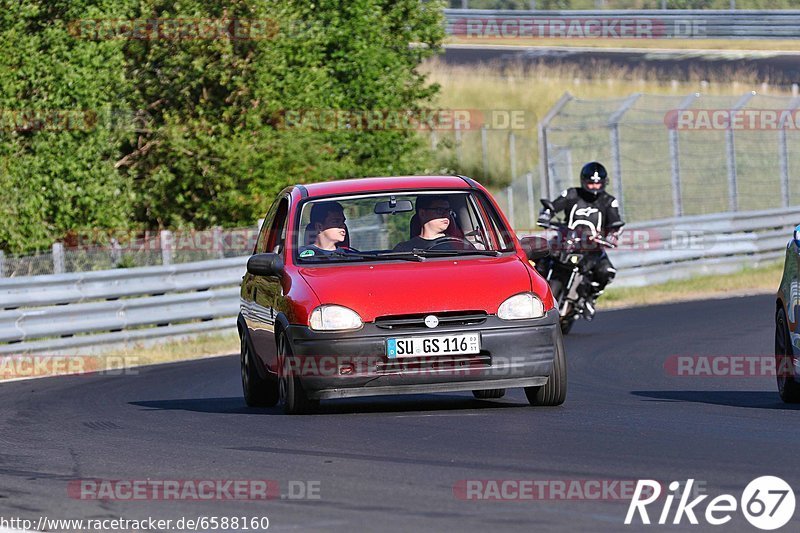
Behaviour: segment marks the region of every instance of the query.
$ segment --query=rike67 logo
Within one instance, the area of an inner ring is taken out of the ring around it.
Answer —
[[[699,525],[698,517],[703,518],[709,525],[722,525],[730,522],[736,512],[740,510],[750,524],[761,530],[775,530],[787,524],[793,517],[795,510],[795,495],[790,485],[780,478],[772,476],[762,476],[751,481],[744,490],[739,500],[730,494],[722,494],[705,503],[705,510],[701,511],[702,505],[709,495],[699,495],[691,500],[693,490],[694,479],[688,479],[680,493],[681,483],[674,481],[670,483],[659,515],[653,517],[657,524],[680,524],[685,517],[690,524]],[[662,497],[662,484],[653,480],[638,480],[624,523],[628,525],[634,523],[636,515],[645,526],[651,524],[651,516],[648,512],[648,507]],[[650,511],[656,511],[660,503],[651,507]],[[672,506],[677,497],[678,503],[673,512]]]

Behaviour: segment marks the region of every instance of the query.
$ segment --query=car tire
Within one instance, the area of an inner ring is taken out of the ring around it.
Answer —
[[[240,356],[240,360],[242,383],[244,398],[247,405],[251,407],[271,407],[277,404],[278,400],[278,384],[260,376],[255,365],[257,364],[252,353],[245,333],[241,333]]]
[[[800,385],[797,381],[794,376],[786,375],[784,368],[786,365],[785,358],[793,356],[792,344],[786,315],[784,310],[781,307],[776,314],[775,347],[778,392],[782,400],[786,403],[800,403]],[[793,365],[787,366],[793,370]]]
[[[281,332],[278,338],[278,353],[282,368],[279,387],[280,392],[279,396],[283,404],[285,414],[292,415],[306,414],[314,412],[319,406],[319,400],[313,400],[309,399],[303,388],[298,376],[294,375],[293,366],[293,355],[288,338],[285,333]]]
[[[526,387],[524,388],[527,399],[531,405],[542,406],[557,406],[563,404],[566,398],[567,386],[567,365],[562,335],[559,334],[556,342],[553,366],[546,384],[541,386]]]
[[[496,399],[501,398],[506,394],[506,389],[488,389],[486,390],[473,390],[472,392],[474,397],[478,399]]]

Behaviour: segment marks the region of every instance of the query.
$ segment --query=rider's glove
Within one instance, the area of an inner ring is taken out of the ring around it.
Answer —
[[[549,224],[553,215],[552,214],[550,210],[546,208],[543,208],[539,215],[538,222],[541,224]]]
[[[604,240],[610,244],[616,246],[618,242],[618,233],[614,232],[610,232],[612,233],[608,233],[605,237]]]

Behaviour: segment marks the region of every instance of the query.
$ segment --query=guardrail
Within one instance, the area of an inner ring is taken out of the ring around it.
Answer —
[[[175,265],[6,279],[0,279],[0,354],[60,351],[105,344],[123,343],[153,338],[199,333],[234,328],[239,308],[239,287],[248,256]]]
[[[157,338],[233,329],[239,309],[239,287],[248,256],[176,265],[6,279],[0,279],[0,354],[47,353]],[[653,221],[631,225],[623,234],[620,248],[609,253],[619,272],[613,286],[642,286],[703,273],[722,273],[781,257],[800,217],[800,208],[751,212],[729,213]]]
[[[622,249],[609,252],[609,256],[618,271],[618,279],[613,283],[617,286],[645,286],[702,274],[734,272],[745,266],[758,266],[763,263],[784,257],[786,247],[795,227],[800,221],[800,207],[784,209],[696,216],[650,221],[633,225],[625,231],[631,235],[623,241]]]
[[[584,38],[600,37],[615,38],[625,38],[618,31],[628,32],[630,38],[658,39],[791,39],[800,37],[800,10],[738,10],[578,10],[572,11],[445,9],[446,31],[451,35],[491,38],[541,37]],[[605,30],[606,34],[594,34]]]

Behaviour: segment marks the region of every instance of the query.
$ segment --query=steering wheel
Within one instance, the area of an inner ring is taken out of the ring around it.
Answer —
[[[436,239],[436,243],[427,249],[433,249],[437,248],[446,243],[457,243],[463,247],[458,249],[475,249],[471,242],[465,239],[458,238],[458,237],[447,236],[442,238]]]

